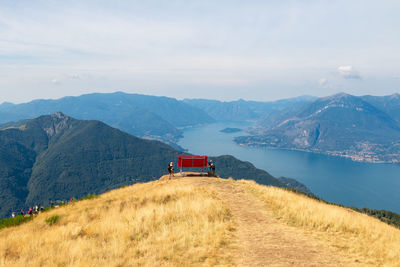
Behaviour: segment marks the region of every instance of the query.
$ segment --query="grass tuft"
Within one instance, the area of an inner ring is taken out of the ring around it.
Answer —
[[[99,197],[99,195],[95,194],[88,194],[88,195],[81,198],[80,200],[85,200],[94,199]]]
[[[54,215],[50,217],[45,220],[47,224],[51,226],[52,225],[56,224],[59,221],[60,217],[59,215]]]

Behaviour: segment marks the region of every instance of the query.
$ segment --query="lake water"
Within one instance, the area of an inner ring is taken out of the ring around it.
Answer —
[[[217,156],[227,154],[233,155],[239,159],[253,163],[256,167],[264,170],[276,177],[284,176],[296,179],[306,185],[312,192],[325,200],[350,206],[389,210],[400,213],[400,164],[377,164],[356,162],[343,158],[304,152],[258,148],[254,148],[236,145],[232,140],[235,136],[245,135],[245,132],[231,133],[221,133],[220,130],[229,127],[243,129],[249,127],[251,123],[241,123],[221,122],[198,127],[189,128],[184,130],[184,136],[178,144],[187,149],[191,153],[199,155]]]

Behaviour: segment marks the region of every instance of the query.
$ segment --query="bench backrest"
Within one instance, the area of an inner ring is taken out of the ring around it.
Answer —
[[[206,156],[179,156],[178,159],[178,167],[207,167],[208,161],[208,157]]]

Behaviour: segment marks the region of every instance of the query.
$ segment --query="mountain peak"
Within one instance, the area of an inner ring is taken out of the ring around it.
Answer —
[[[335,100],[351,98],[355,98],[355,96],[342,92],[340,93],[339,93],[329,96],[321,98],[321,99],[328,100]]]
[[[46,132],[49,137],[51,137],[61,132],[66,129],[68,129],[71,125],[72,118],[66,115],[61,112],[56,112],[50,115],[44,115],[32,120],[33,121],[37,122],[40,128],[41,128]]]
[[[362,107],[366,104],[363,100],[358,97],[345,93],[337,94],[325,97],[319,98],[309,106],[304,109],[300,116],[302,117],[307,116],[311,114],[318,114],[322,112],[331,108],[351,108]]]
[[[325,107],[324,109],[334,107],[348,108],[365,107],[370,105],[364,101],[359,97],[350,94],[344,93],[340,93],[331,96],[320,98],[315,102],[316,106],[321,105]]]
[[[339,93],[332,95],[335,96],[340,97],[349,96],[350,94],[343,92],[339,92]]]
[[[66,115],[61,112],[56,112],[50,115],[52,119],[53,118],[60,119],[66,119],[70,117]]]
[[[72,119],[72,118],[65,114],[61,112],[55,112],[55,113],[48,115],[44,115],[32,120],[47,120],[58,123],[58,122],[62,121],[66,121]]]

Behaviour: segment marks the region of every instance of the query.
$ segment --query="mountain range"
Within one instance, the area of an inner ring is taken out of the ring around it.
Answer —
[[[360,98],[385,112],[395,120],[400,123],[400,94],[396,93],[391,95],[385,96],[370,96],[372,95],[361,96]]]
[[[269,102],[253,101],[247,101],[242,99],[235,101],[223,102],[223,101],[203,99],[184,99],[183,102],[204,111],[216,121],[257,121],[270,114],[280,114],[283,112],[287,112],[291,110],[300,108],[316,99],[316,97],[308,96],[301,96],[298,97]]]
[[[89,120],[98,120],[124,131],[133,135],[151,139],[160,140],[176,147],[175,143],[181,137],[182,131],[178,128],[213,122],[215,120],[202,110],[172,98],[152,96],[136,94],[128,94],[121,92],[103,94],[99,93],[89,94],[73,97],[70,96],[55,100],[46,100],[42,99],[20,104],[4,103],[0,105],[0,123],[5,123],[18,120],[35,118],[41,115],[47,115],[57,112],[62,112],[78,119]]]
[[[101,121],[133,135],[148,139],[158,140],[168,144],[179,150],[185,150],[175,143],[182,137],[182,128],[219,121],[254,121],[256,126],[248,130],[250,136],[236,138],[235,142],[243,145],[264,146],[273,148],[294,149],[347,157],[354,160],[376,162],[399,162],[400,94],[386,96],[356,96],[341,94],[320,98],[304,96],[270,102],[248,101],[242,99],[228,102],[203,99],[190,99],[178,100],[171,98],[117,92],[108,94],[95,93],[74,97],[66,97],[55,100],[35,100],[28,103],[18,104],[4,103],[0,105],[0,122],[3,128],[14,125],[19,119],[28,119],[60,111],[79,119]]]
[[[383,97],[366,96],[362,97],[342,93],[336,95],[320,98],[302,107],[284,111],[278,119],[271,120],[267,115],[258,121],[257,126],[250,131],[252,135],[235,138],[236,143],[253,146],[262,146],[287,149],[294,149],[348,157],[354,160],[376,162],[400,162],[400,125],[399,121],[400,99],[398,95]]]
[[[179,155],[190,155],[175,149],[168,145],[158,141],[142,139],[108,126],[102,122],[93,120],[78,120],[58,112],[51,115],[46,115],[5,126],[0,131],[0,218],[22,208],[36,204],[48,205],[50,200],[65,200],[71,198],[80,198],[91,193],[100,193],[129,184],[143,182],[156,179],[167,172],[167,166],[170,161],[175,161]],[[304,191],[308,190],[305,186],[292,179],[277,179],[266,172],[255,168],[251,163],[238,160],[234,157],[225,155],[211,158],[216,163],[218,175],[225,177],[241,178],[250,177],[261,184],[296,188]]]

